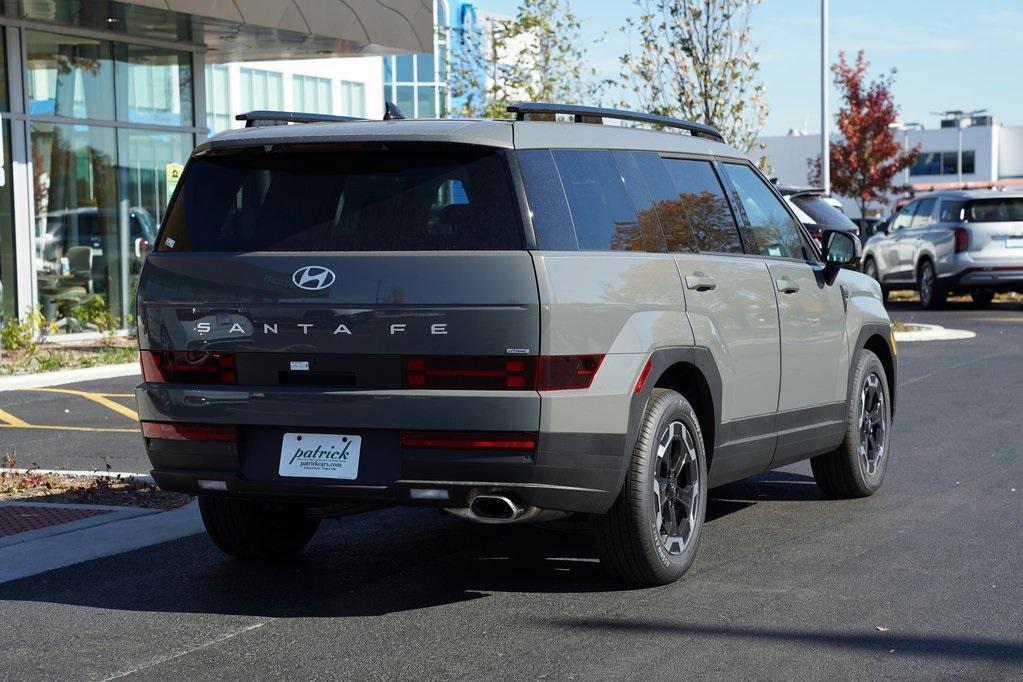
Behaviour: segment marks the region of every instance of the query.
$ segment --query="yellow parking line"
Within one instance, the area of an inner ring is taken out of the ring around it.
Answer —
[[[29,426],[28,424],[19,418],[1,409],[0,410],[0,421],[4,422],[4,424],[0,424],[0,426],[23,427]]]
[[[8,428],[13,429],[55,430],[83,432],[125,433],[140,433],[137,428],[115,428],[93,427],[33,425],[22,422],[19,424],[12,424],[10,423],[0,424],[0,429]]]
[[[136,421],[140,420],[137,412],[125,406],[113,401],[101,394],[75,390],[71,389],[49,388],[36,388],[34,389],[26,389],[32,391],[64,394],[82,397],[90,400],[111,410]]]

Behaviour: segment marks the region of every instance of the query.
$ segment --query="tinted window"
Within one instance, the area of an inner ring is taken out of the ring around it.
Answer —
[[[449,147],[396,147],[392,150],[297,152],[251,150],[192,159],[169,213],[158,251],[262,251],[473,250],[517,249],[524,247],[517,206],[503,156],[492,151]]]
[[[938,199],[932,197],[921,200],[914,213],[912,224],[913,227],[923,227],[934,223],[935,221],[933,217],[934,209]]]
[[[664,159],[664,163],[674,184],[681,210],[688,216],[699,250],[709,252],[742,253],[743,249],[736,223],[723,190],[710,162],[684,159]]]
[[[654,199],[642,173],[634,153],[627,151],[612,151],[612,157],[617,166],[628,193],[636,210],[636,215],[643,241],[643,250],[650,252],[663,252],[667,250],[659,215],[654,205]]]
[[[724,163],[723,167],[733,185],[740,205],[750,225],[757,253],[765,256],[810,259],[811,255],[807,251],[799,234],[799,229],[783,203],[750,166]]]
[[[582,150],[554,150],[553,154],[569,205],[579,247],[583,250],[625,250],[644,251],[644,242],[636,211],[626,190],[620,173],[607,151]]]
[[[857,231],[857,227],[845,214],[818,195],[791,196],[791,201],[801,210],[812,218],[818,229],[835,229],[847,231]]]
[[[965,219],[971,222],[1010,222],[1023,221],[1023,198],[1000,198],[971,201],[966,204]]]
[[[524,150],[517,153],[521,173],[527,196],[538,248],[542,250],[577,250],[578,246],[571,214],[566,201],[560,177],[551,152],[547,150]]]
[[[963,210],[965,206],[965,202],[952,200],[942,200],[940,210],[939,221],[943,223],[960,221],[964,219],[963,214]]]
[[[905,207],[895,217],[892,222],[889,232],[904,228],[909,226],[912,220],[913,215],[919,205],[919,201],[911,203]]]
[[[650,192],[668,250],[672,252],[698,252],[696,239],[682,200],[681,196],[669,176],[665,163],[656,152],[633,152],[632,154]],[[643,220],[643,211],[640,211],[641,221]]]

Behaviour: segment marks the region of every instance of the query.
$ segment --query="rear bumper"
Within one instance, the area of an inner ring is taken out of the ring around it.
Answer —
[[[400,434],[402,430],[539,431],[540,395],[534,392],[333,392],[295,387],[252,390],[212,387],[196,390],[144,384],[137,389],[140,418],[145,421],[227,424],[238,425],[238,444],[145,440],[154,478],[160,488],[187,493],[210,492],[200,488],[199,481],[222,481],[226,495],[327,505],[350,501],[454,507],[466,506],[474,494],[499,491],[513,496],[525,505],[572,512],[601,513],[609,509],[618,492],[627,449],[625,434],[540,433],[536,452],[402,448]],[[282,437],[285,432],[316,432],[361,435],[362,441],[358,479],[351,481],[317,478],[282,477],[278,474]],[[414,489],[443,490],[448,499],[412,499]]]
[[[952,289],[956,290],[987,289],[997,291],[1012,291],[1023,292],[1023,263],[1009,265],[973,266],[965,269],[947,279]]]

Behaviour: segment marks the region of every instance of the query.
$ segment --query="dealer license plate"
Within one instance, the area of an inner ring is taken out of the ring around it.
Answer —
[[[278,474],[283,477],[313,477],[352,480],[357,478],[361,445],[361,437],[356,435],[343,435],[300,433],[287,433],[283,436]]]

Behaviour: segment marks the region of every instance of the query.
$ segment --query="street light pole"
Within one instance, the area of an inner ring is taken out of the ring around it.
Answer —
[[[823,188],[826,195],[830,195],[831,189],[830,166],[829,107],[828,96],[829,91],[828,74],[828,0],[821,0],[821,175]]]

